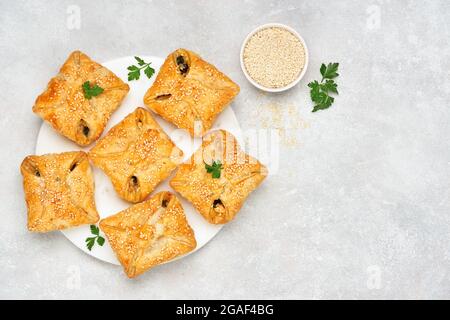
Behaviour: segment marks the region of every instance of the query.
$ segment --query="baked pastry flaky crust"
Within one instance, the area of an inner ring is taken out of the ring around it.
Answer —
[[[73,227],[84,224],[94,224],[100,219],[95,206],[94,193],[94,181],[87,154],[81,152],[68,152],[57,154],[50,154],[39,156],[29,156],[24,159],[20,168],[23,178],[23,183],[28,211],[28,227],[29,231],[45,232]]]
[[[162,66],[153,85],[149,89],[144,97],[144,102],[147,107],[178,127],[189,131],[192,136],[201,136],[210,129],[216,117],[231,101],[239,92],[239,86],[213,66],[191,51],[183,49],[178,49],[169,55]]]
[[[155,266],[191,251],[196,247],[196,240],[193,231],[187,221],[181,204],[177,197],[169,192],[159,192],[147,201],[134,205],[127,209],[100,221],[100,227],[106,235],[111,246],[123,267],[128,277],[132,278]]]
[[[166,179],[182,160],[183,152],[172,142],[159,125],[152,117],[149,111],[142,108],[138,108],[115,126],[90,150],[89,157],[95,165],[103,170],[110,178],[117,193],[124,199],[131,202],[140,202],[146,198],[162,180]]]
[[[58,75],[51,79],[46,89],[37,99],[33,107],[33,111],[49,123],[58,132],[81,146],[88,145],[99,138],[105,127],[112,113],[117,109],[129,90],[129,86],[108,69],[93,61],[86,55],[78,51],[73,51],[62,67]],[[82,85],[88,80],[91,86],[97,85],[104,89],[102,93],[88,100],[84,96]]]
[[[192,203],[198,212],[209,222],[215,224],[223,224],[232,220],[240,209],[246,199],[252,191],[258,187],[267,174],[267,169],[259,161],[241,151],[237,141],[230,133],[223,130],[219,130],[210,133],[204,137],[202,145],[192,156],[189,161],[180,165],[176,174],[170,182],[171,187]],[[205,164],[211,165],[218,160],[222,165],[220,178],[213,178],[212,174],[207,172]]]

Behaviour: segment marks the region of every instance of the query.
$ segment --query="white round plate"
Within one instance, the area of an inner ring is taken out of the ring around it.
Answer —
[[[142,71],[140,80],[127,82],[127,66],[137,64],[133,56],[125,57],[103,63],[103,65],[129,84],[130,90],[120,107],[114,112],[105,129],[103,135],[113,126],[122,120],[125,116],[134,111],[136,107],[143,106],[143,96],[155,79],[164,60],[156,56],[139,56],[147,62],[152,61],[151,65],[155,70],[154,76],[149,80]],[[95,198],[97,209],[102,219],[127,208],[132,205],[118,197],[108,177],[99,169],[92,165],[95,182]],[[53,130],[49,124],[43,122],[38,135],[36,147],[36,154],[40,155],[44,154],[78,150],[88,151],[95,143],[88,147],[82,148]],[[118,261],[107,241],[102,247],[96,243],[90,252],[87,248],[84,240],[91,235],[89,225],[86,225],[62,231],[65,236],[75,245],[88,254],[101,260],[118,265]],[[198,246],[190,254],[201,248],[213,238],[223,226],[209,224],[200,214],[196,212],[192,205],[178,195],[181,201],[190,225],[194,231]],[[182,149],[187,160],[201,143],[201,139],[192,139],[186,131],[181,131],[155,114],[154,117],[178,147]],[[231,107],[227,107],[218,117],[212,130],[220,128],[229,131],[240,141],[241,135],[239,124]],[[157,187],[154,193],[165,190],[174,191],[168,186],[169,177]]]

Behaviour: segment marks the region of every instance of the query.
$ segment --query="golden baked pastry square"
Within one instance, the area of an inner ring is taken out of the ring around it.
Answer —
[[[100,221],[100,227],[107,237],[110,244],[128,277],[132,278],[157,265],[161,264],[193,250],[196,246],[196,240],[193,231],[189,225],[180,202],[175,195],[168,192],[160,192],[144,202],[134,205],[127,209]]]
[[[25,158],[22,163],[20,169],[23,176],[23,183],[28,213],[28,227],[29,231],[44,232],[69,228],[85,224],[94,224],[100,219],[95,206],[94,193],[94,181],[87,154],[81,152],[68,152],[57,154],[50,154],[39,156],[32,155]]]
[[[181,161],[183,153],[170,139],[155,120],[151,116],[150,112],[142,108],[138,108],[115,126],[90,150],[89,155],[92,162],[109,176],[116,191],[122,199],[132,202],[140,202],[146,198],[162,180],[166,179]]]
[[[78,51],[73,51],[61,68],[58,75],[51,79],[46,89],[36,100],[33,111],[50,124],[58,132],[73,141],[82,146],[88,145],[99,138],[105,127],[112,113],[117,109],[129,90],[129,86],[112,72],[106,68],[90,59],[87,55]],[[105,91],[89,99],[85,97],[85,93],[82,86],[89,80],[89,87],[98,86]]]
[[[144,102],[147,107],[178,127],[189,131],[192,136],[201,136],[210,129],[216,117],[231,101],[239,92],[239,86],[212,65],[205,61],[194,52],[183,49],[178,49],[169,55],[162,66],[153,85],[149,88],[144,97]]]
[[[240,209],[244,202],[251,192],[257,188],[267,175],[267,169],[259,161],[243,152],[240,148],[236,139],[229,133],[223,130],[218,130],[204,136],[202,145],[187,162],[180,165],[176,174],[170,182],[171,187],[192,203],[198,212],[209,222],[215,224],[223,224],[232,220]],[[209,170],[214,168],[219,170]]]

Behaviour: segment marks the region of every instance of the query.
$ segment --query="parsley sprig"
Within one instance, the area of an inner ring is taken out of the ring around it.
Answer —
[[[90,225],[90,230],[94,237],[90,237],[86,238],[85,243],[86,241],[86,245],[89,251],[91,251],[96,241],[99,246],[103,246],[104,242],[105,244],[105,240],[101,235],[100,237],[100,232],[99,228],[95,225]]]
[[[89,81],[87,81],[82,84],[82,88],[84,93],[84,97],[87,99],[91,99],[91,98],[99,95],[104,92],[104,89],[100,87],[96,84],[92,86],[91,85]]]
[[[154,75],[155,70],[150,66],[151,62],[147,63],[142,59],[136,56],[134,57],[138,64],[136,67],[136,65],[132,65],[127,68],[129,70],[128,75],[128,81],[137,80],[140,78],[140,71],[144,68],[144,72],[149,79]]]
[[[212,178],[217,179],[219,179],[221,175],[221,171],[223,168],[223,167],[220,161],[215,161],[211,164],[213,165],[207,165],[209,164],[205,163],[205,168],[207,171],[207,172],[212,174]]]
[[[320,83],[316,80],[308,84],[308,87],[311,88],[310,92],[311,100],[316,104],[311,112],[317,112],[317,111],[329,108],[334,102],[334,97],[330,96],[330,93],[339,94],[337,89],[337,85],[334,80],[335,78],[339,76],[338,72],[339,63],[329,63],[328,65],[322,64],[320,70],[322,78]]]

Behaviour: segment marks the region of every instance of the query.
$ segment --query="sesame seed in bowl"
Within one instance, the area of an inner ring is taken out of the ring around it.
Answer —
[[[306,72],[308,61],[308,51],[305,43],[301,36],[293,29],[285,25],[272,23],[260,26],[250,33],[244,41],[241,50],[241,55],[240,57],[242,70],[249,81],[255,86],[263,91],[272,92],[281,92],[290,89],[298,83]]]

